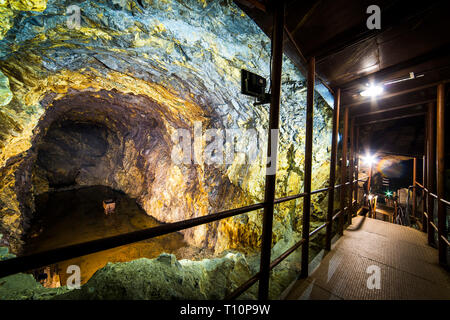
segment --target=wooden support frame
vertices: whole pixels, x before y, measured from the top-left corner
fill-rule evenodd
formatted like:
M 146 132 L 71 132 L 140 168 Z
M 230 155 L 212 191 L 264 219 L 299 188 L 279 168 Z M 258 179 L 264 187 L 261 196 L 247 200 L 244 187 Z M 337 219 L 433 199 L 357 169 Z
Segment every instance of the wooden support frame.
M 434 125 L 435 121 L 435 103 L 428 103 L 427 120 L 427 174 L 428 190 L 429 190 L 427 198 L 427 211 L 428 219 L 427 217 L 428 243 L 430 245 L 434 245 L 434 234 L 435 230 L 432 225 L 433 221 L 434 213 L 434 199 L 430 194 L 435 192 L 435 129 Z
M 358 123 L 358 126 L 370 125 L 373 124 L 397 120 L 414 117 L 422 116 L 426 114 L 426 112 L 419 112 L 417 113 L 409 114 L 395 117 L 376 120 L 366 122 Z
M 437 88 L 437 94 L 436 127 L 436 170 L 438 205 L 438 240 L 439 262 L 441 265 L 446 266 L 447 262 L 447 245 L 445 241 L 447 237 L 446 230 L 446 213 L 445 204 L 440 200 L 444 198 L 445 178 L 445 146 L 444 142 L 445 138 L 445 100 L 444 102 L 445 94 L 445 83 L 440 83 Z
M 302 231 L 302 238 L 304 242 L 302 247 L 301 270 L 300 277 L 304 278 L 309 275 L 308 264 L 309 266 L 309 248 L 310 218 L 311 196 L 311 185 L 312 163 L 313 124 L 313 112 L 314 98 L 315 76 L 315 59 L 313 56 L 309 61 L 308 65 L 307 88 L 307 97 L 306 120 L 305 156 L 304 169 L 305 167 L 304 178 L 304 193 L 306 193 L 303 204 Z
M 422 55 L 413 58 L 408 60 L 401 63 L 395 64 L 389 67 L 383 69 L 374 73 L 355 79 L 349 81 L 343 84 L 341 84 L 341 88 L 346 91 L 371 81 L 375 83 L 381 82 L 383 81 L 392 74 L 402 70 L 409 70 L 414 68 L 414 67 L 430 60 L 442 58 L 447 57 L 449 54 L 450 43 L 445 44 L 445 45 L 435 48 L 430 51 L 426 52 Z
M 278 134 L 274 137 L 277 141 L 272 141 L 272 129 L 278 133 L 279 125 L 279 117 L 281 90 L 282 60 L 283 52 L 284 11 L 285 5 L 283 0 L 275 3 L 273 17 L 273 26 L 274 30 L 272 40 L 272 53 L 273 59 L 271 69 L 271 90 L 272 94 L 271 99 L 269 121 L 269 135 L 267 155 L 272 162 L 268 165 L 276 166 L 277 160 L 277 148 L 275 148 L 275 154 L 271 154 L 272 150 L 272 143 L 278 144 Z M 258 296 L 259 300 L 267 300 L 269 292 L 272 234 L 273 218 L 275 194 L 276 174 L 271 174 L 267 166 L 265 188 L 265 204 L 263 218 L 262 238 L 260 264 L 260 278 L 258 290 Z
M 413 159 L 413 182 L 412 187 L 413 185 L 412 196 L 412 216 L 415 217 L 416 217 L 417 204 L 416 201 L 416 182 L 417 164 L 417 159 L 415 156 Z
M 429 88 L 435 87 L 441 83 L 442 82 L 440 82 L 435 82 L 423 85 L 412 88 L 399 91 L 385 94 L 378 97 L 377 96 L 377 101 L 381 101 L 387 99 L 398 96 L 414 92 Z M 372 102 L 370 98 L 368 98 L 354 103 L 348 104 L 347 107 L 353 107 Z M 442 83 L 446 83 L 450 80 L 446 80 Z
M 397 3 L 383 8 L 383 29 L 376 29 L 370 30 L 368 29 L 365 21 L 363 21 L 359 24 L 355 25 L 351 28 L 335 35 L 319 47 L 311 50 L 310 55 L 315 55 L 319 64 L 328 57 L 339 53 L 344 50 L 378 36 L 386 30 L 388 30 L 395 26 L 398 26 L 407 21 L 424 14 L 433 7 L 433 3 L 421 3 L 421 6 L 411 5 L 407 9 Z
M 423 176 L 422 180 L 423 184 L 422 193 L 422 230 L 423 232 L 427 232 L 427 226 L 428 226 L 426 217 L 427 205 L 426 193 L 424 188 L 428 188 L 427 176 L 426 169 L 426 152 L 425 154 L 422 159 L 423 159 Z M 425 134 L 426 138 L 427 134 Z
M 395 111 L 403 109 L 405 109 L 421 105 L 425 105 L 431 102 L 435 102 L 437 100 L 435 99 L 430 99 L 426 100 L 420 101 L 417 102 L 403 105 L 399 105 L 397 106 L 379 110 L 369 112 L 361 113 L 354 115 L 353 118 L 358 118 L 382 113 Z
M 353 200 L 354 190 L 354 183 L 355 185 L 354 178 L 354 131 L 355 133 L 354 127 L 354 123 L 355 121 L 353 117 L 350 122 L 350 142 L 349 163 L 349 177 L 348 181 L 350 182 L 349 188 L 348 203 L 349 212 L 348 213 L 348 224 L 350 225 L 352 221 L 352 219 L 354 212 Z
M 332 132 L 331 151 L 330 162 L 329 189 L 328 198 L 327 221 L 328 224 L 326 230 L 326 239 L 325 250 L 331 250 L 332 228 L 333 219 L 334 211 L 334 196 L 336 172 L 337 154 L 337 144 L 339 129 L 340 103 L 340 97 L 341 91 L 338 87 L 334 99 L 334 105 L 332 127 L 333 125 Z
M 349 112 L 349 108 L 345 106 L 343 117 L 343 130 L 341 162 L 341 183 L 342 185 L 340 197 L 340 206 L 341 214 L 338 221 L 338 232 L 341 236 L 343 233 L 345 218 L 346 211 L 345 211 L 348 185 L 346 185 L 347 179 L 347 173 L 348 169 L 347 164 L 347 157 L 348 135 L 348 128 Z
M 355 173 L 355 178 L 356 182 L 354 188 L 355 186 L 355 200 L 358 205 L 359 182 L 359 169 L 360 165 L 359 148 L 359 129 L 360 129 L 357 125 L 356 127 L 356 138 L 355 145 L 356 143 L 355 150 L 355 160 L 356 164 Z

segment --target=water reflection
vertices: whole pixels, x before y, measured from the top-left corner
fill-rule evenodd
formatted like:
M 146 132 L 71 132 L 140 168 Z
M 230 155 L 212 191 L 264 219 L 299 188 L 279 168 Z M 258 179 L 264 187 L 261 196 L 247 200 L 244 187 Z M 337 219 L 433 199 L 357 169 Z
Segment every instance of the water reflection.
M 137 205 L 135 201 L 124 194 L 102 186 L 96 186 L 74 190 L 45 193 L 36 198 L 36 215 L 26 241 L 25 254 L 29 254 L 69 245 L 157 226 L 159 223 L 153 218 L 149 216 Z M 81 270 L 81 284 L 85 283 L 96 271 L 104 266 L 109 262 L 125 262 L 144 257 L 153 258 L 164 252 L 173 253 L 178 249 L 188 245 L 184 242 L 182 234 L 173 233 L 164 236 L 84 256 L 61 262 L 51 268 L 57 272 L 57 276 L 52 272 L 45 286 L 55 286 L 59 277 L 61 285 L 65 285 L 69 276 L 66 272 L 68 265 L 78 265 Z M 114 199 L 116 203 L 115 211 L 106 215 L 103 206 L 104 199 Z

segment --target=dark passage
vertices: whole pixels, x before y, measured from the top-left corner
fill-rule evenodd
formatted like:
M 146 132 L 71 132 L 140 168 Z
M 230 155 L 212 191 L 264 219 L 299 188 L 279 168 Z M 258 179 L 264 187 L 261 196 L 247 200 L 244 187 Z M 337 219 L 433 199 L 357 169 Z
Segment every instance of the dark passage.
M 45 176 L 49 183 L 49 187 L 56 188 L 71 186 L 76 184 L 76 179 L 82 169 L 84 170 L 95 167 L 101 162 L 108 149 L 108 130 L 102 125 L 91 123 L 79 123 L 71 121 L 65 121 L 61 123 L 56 123 L 51 126 L 39 148 L 37 163 L 39 167 L 45 171 Z

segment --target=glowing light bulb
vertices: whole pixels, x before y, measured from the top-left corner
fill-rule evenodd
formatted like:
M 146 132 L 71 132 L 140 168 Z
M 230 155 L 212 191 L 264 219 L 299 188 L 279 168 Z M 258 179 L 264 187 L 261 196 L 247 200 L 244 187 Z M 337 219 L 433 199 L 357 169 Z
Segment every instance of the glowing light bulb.
M 366 154 L 366 156 L 362 158 L 365 164 L 369 166 L 370 166 L 377 162 L 377 160 L 375 156 L 375 155 Z
M 376 85 L 370 85 L 367 89 L 360 92 L 360 95 L 364 97 L 369 97 L 367 96 L 373 97 L 377 96 L 383 93 L 384 89 L 382 86 Z

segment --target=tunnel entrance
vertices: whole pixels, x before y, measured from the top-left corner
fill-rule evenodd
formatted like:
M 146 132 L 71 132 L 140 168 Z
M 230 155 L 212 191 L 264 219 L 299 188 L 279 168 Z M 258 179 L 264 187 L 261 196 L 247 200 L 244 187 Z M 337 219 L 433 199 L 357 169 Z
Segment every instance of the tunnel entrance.
M 37 145 L 37 155 L 33 172 L 33 183 L 37 194 L 48 191 L 79 186 L 100 185 L 105 185 L 110 174 L 119 161 L 121 153 L 120 140 L 115 133 L 102 123 L 85 121 L 73 120 L 69 118 L 55 121 L 50 125 L 43 138 Z
M 25 254 L 31 254 L 69 245 L 107 237 L 152 227 L 159 225 L 157 220 L 147 215 L 143 209 L 139 207 L 135 200 L 125 194 L 104 186 L 94 186 L 56 192 L 47 192 L 36 197 L 36 214 L 27 238 L 25 248 Z M 40 277 L 44 286 L 53 287 L 66 284 L 68 277 L 73 273 L 67 273 L 67 268 L 71 265 L 76 265 L 80 267 L 82 285 L 99 269 L 103 267 L 109 262 L 126 262 L 144 257 L 153 259 L 163 252 L 173 253 L 178 249 L 187 246 L 180 233 L 172 233 L 164 236 L 84 256 L 61 262 L 53 266 L 32 271 L 36 278 Z M 106 216 L 102 203 L 105 199 L 114 199 L 116 204 L 115 211 Z
M 31 254 L 66 246 L 153 227 L 160 225 L 156 219 L 148 215 L 132 194 L 127 194 L 132 188 L 125 188 L 126 193 L 117 189 L 122 189 L 117 177 L 117 172 L 123 172 L 124 178 L 121 182 L 133 179 L 126 165 L 127 145 L 127 137 L 132 135 L 112 119 L 97 106 L 88 110 L 81 108 L 73 108 L 65 112 L 49 118 L 48 126 L 36 143 L 36 155 L 33 170 L 33 180 L 35 212 L 30 222 L 30 228 L 26 234 L 23 254 Z M 68 272 L 68 266 L 75 265 L 80 268 L 81 284 L 86 283 L 96 271 L 102 268 L 109 262 L 127 262 L 144 257 L 153 259 L 162 253 L 174 253 L 177 249 L 188 247 L 181 233 L 174 233 L 168 235 L 76 258 L 30 272 L 46 287 L 64 286 L 73 272 Z M 138 185 L 140 180 L 134 179 Z

